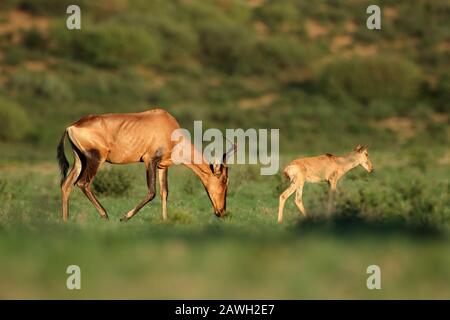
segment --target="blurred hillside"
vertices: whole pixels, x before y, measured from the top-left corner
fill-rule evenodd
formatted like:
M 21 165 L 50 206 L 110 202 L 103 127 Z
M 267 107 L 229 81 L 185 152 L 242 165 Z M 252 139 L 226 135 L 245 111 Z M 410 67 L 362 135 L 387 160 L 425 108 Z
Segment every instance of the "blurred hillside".
M 7 159 L 15 160 L 30 157 L 53 158 L 46 150 L 53 149 L 65 126 L 82 116 L 91 113 L 140 111 L 157 105 L 167 109 L 179 118 L 182 125 L 189 128 L 196 119 L 204 120 L 207 126 L 254 128 L 280 128 L 281 152 L 331 151 L 347 149 L 357 143 L 371 143 L 379 148 L 415 147 L 420 145 L 445 146 L 449 141 L 448 121 L 450 82 L 450 1 L 311 1 L 219 0 L 215 1 L 185 0 L 170 1 L 118 0 L 77 1 L 82 11 L 82 30 L 69 31 L 66 27 L 66 7 L 74 1 L 62 0 L 1 0 L 0 9 L 0 148 Z M 374 31 L 366 29 L 366 6 L 377 3 L 382 9 L 382 30 Z M 30 144 L 39 147 L 29 151 Z

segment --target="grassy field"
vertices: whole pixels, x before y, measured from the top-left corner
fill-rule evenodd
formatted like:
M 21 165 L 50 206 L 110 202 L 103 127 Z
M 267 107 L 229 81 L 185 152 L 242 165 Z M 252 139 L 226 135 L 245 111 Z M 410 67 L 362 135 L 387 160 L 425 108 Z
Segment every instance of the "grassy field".
M 359 167 L 342 181 L 334 215 L 328 218 L 325 214 L 326 185 L 308 185 L 305 189 L 305 204 L 312 216 L 308 219 L 301 218 L 292 200 L 287 203 L 284 226 L 276 225 L 278 194 L 284 184 L 279 176 L 259 177 L 257 167 L 233 166 L 231 170 L 228 204 L 229 214 L 222 220 L 215 217 L 203 188 L 192 172 L 182 167 L 173 167 L 169 176 L 169 221 L 162 221 L 160 202 L 158 197 L 127 223 L 119 223 L 119 217 L 138 202 L 146 191 L 142 165 L 114 167 L 114 173 L 129 180 L 133 184 L 127 195 L 100 196 L 100 200 L 109 212 L 110 222 L 100 220 L 94 208 L 79 190 L 73 191 L 70 223 L 64 224 L 61 219 L 56 166 L 48 162 L 26 165 L 3 165 L 0 170 L 1 182 L 6 180 L 0 213 L 0 268 L 1 298 L 283 298 L 293 299 L 316 298 L 450 298 L 449 200 L 448 165 L 427 166 L 424 172 L 416 168 L 405 168 L 403 163 L 408 159 L 398 159 L 394 165 L 390 164 L 389 155 L 374 151 L 372 156 L 376 171 L 369 175 Z M 82 290 L 68 291 L 65 286 L 67 265 L 78 264 L 82 271 Z M 368 290 L 366 286 L 366 268 L 373 264 L 380 265 L 382 272 L 382 290 Z
M 0 298 L 446 298 L 450 298 L 450 155 L 448 149 L 450 142 L 450 79 L 449 38 L 450 5 L 448 1 L 396 1 L 208 0 L 78 0 L 82 13 L 82 29 L 69 31 L 66 26 L 68 0 L 1 0 L 0 11 Z M 226 218 L 216 219 L 202 185 L 188 169 L 179 166 L 169 170 L 169 221 L 162 221 L 159 196 L 125 225 L 118 218 L 145 197 L 144 167 L 136 165 L 103 168 L 97 179 L 96 193 L 112 219 L 102 222 L 90 202 L 77 189 L 72 193 L 70 222 L 62 223 L 55 148 L 66 126 L 88 114 L 143 111 L 154 106 L 162 107 L 175 116 L 183 128 L 192 129 L 194 120 L 202 120 L 205 128 L 280 128 L 281 165 L 296 157 L 327 153 L 344 154 L 359 144 L 369 144 L 375 171 L 370 175 L 358 167 L 340 182 L 334 215 L 325 215 L 327 185 L 306 185 L 303 199 L 311 217 L 302 219 L 291 198 L 285 210 L 285 224 L 276 224 L 278 196 L 286 185 L 280 174 L 261 177 L 257 166 L 231 166 Z M 71 263 L 82 267 L 82 290 L 66 290 L 66 270 Z M 367 6 L 374 4 L 381 6 L 382 30 L 369 30 L 366 26 Z M 366 268 L 373 264 L 381 266 L 382 290 L 368 290 Z

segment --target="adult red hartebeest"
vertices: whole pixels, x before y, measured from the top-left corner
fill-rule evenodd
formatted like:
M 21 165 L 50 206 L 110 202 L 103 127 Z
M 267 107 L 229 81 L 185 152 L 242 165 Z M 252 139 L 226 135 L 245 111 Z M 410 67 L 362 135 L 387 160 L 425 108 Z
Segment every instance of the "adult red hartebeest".
M 156 190 L 156 171 L 158 170 L 163 219 L 167 219 L 167 207 L 168 185 L 167 177 L 168 169 L 173 163 L 171 156 L 172 150 L 178 142 L 171 139 L 172 133 L 180 127 L 176 119 L 167 112 L 161 109 L 155 109 L 138 113 L 91 115 L 84 117 L 67 127 L 57 148 L 57 157 L 61 173 L 62 208 L 64 221 L 68 221 L 69 213 L 69 197 L 74 185 L 78 186 L 96 208 L 102 218 L 108 219 L 108 215 L 91 190 L 91 184 L 99 168 L 105 161 L 114 164 L 123 164 L 144 162 L 146 169 L 148 192 L 144 200 L 122 217 L 121 221 L 127 221 L 132 217 L 144 206 L 154 198 Z M 222 162 L 211 165 L 201 156 L 202 161 L 197 164 L 192 161 L 183 163 L 197 175 L 203 184 L 212 203 L 215 214 L 219 217 L 223 217 L 226 210 L 226 199 L 228 179 L 228 168 L 226 164 L 226 158 L 234 149 L 224 153 Z M 64 144 L 67 136 L 72 146 L 74 157 L 74 164 L 69 173 L 69 164 L 64 152 Z M 199 152 L 193 145 L 188 142 L 194 152 Z

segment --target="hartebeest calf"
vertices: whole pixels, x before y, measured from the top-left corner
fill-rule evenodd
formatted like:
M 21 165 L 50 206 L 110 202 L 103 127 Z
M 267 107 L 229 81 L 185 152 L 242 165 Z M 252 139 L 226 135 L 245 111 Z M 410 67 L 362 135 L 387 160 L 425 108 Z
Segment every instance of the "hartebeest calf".
M 145 163 L 148 191 L 146 197 L 138 205 L 123 216 L 121 220 L 126 221 L 133 217 L 139 210 L 154 198 L 156 190 L 156 171 L 158 171 L 163 219 L 167 219 L 168 169 L 173 163 L 171 155 L 173 149 L 178 142 L 172 140 L 172 133 L 180 127 L 176 119 L 161 108 L 138 113 L 116 114 L 92 115 L 84 117 L 67 127 L 57 148 L 57 156 L 61 173 L 62 208 L 64 221 L 68 221 L 69 213 L 69 197 L 74 185 L 78 186 L 96 208 L 102 218 L 108 219 L 107 213 L 91 190 L 91 184 L 100 166 L 105 162 L 116 164 L 124 164 L 141 162 Z M 188 161 L 183 163 L 197 175 L 203 184 L 211 201 L 216 215 L 220 217 L 224 216 L 226 209 L 226 199 L 228 179 L 228 168 L 226 164 L 226 158 L 236 148 L 223 154 L 223 160 L 213 165 L 209 164 L 201 154 L 201 162 Z M 74 164 L 69 173 L 69 164 L 64 152 L 64 143 L 67 136 L 72 146 L 74 157 Z M 195 152 L 200 152 L 189 142 L 185 142 Z
M 306 182 L 315 183 L 324 181 L 328 182 L 330 187 L 328 203 L 328 210 L 331 211 L 331 206 L 338 181 L 343 176 L 352 169 L 360 165 L 370 173 L 374 169 L 368 155 L 368 147 L 359 145 L 354 150 L 341 157 L 330 154 L 304 158 L 294 160 L 286 166 L 283 172 L 286 177 L 290 180 L 291 184 L 280 196 L 279 200 L 278 223 L 282 223 L 285 201 L 296 191 L 295 203 L 302 214 L 306 217 L 306 211 L 303 205 L 302 196 L 303 187 Z

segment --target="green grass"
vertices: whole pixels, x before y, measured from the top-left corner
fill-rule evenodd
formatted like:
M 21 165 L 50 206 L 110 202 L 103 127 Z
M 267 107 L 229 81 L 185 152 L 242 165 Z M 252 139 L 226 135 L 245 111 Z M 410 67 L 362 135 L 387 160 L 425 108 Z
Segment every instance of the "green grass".
M 0 4 L 0 29 L 9 31 L 0 33 L 0 111 L 3 125 L 0 131 L 0 298 L 450 298 L 450 248 L 449 157 L 449 83 L 448 35 L 449 5 L 444 1 L 394 1 L 263 1 L 254 8 L 248 1 L 146 1 L 116 0 L 78 1 L 82 9 L 82 31 L 67 31 L 65 24 L 67 0 L 3 0 Z M 356 145 L 370 143 L 375 172 L 370 176 L 360 169 L 349 174 L 340 184 L 334 216 L 325 216 L 326 185 L 306 185 L 303 199 L 311 217 L 303 219 L 290 198 L 285 208 L 285 224 L 276 225 L 278 196 L 286 185 L 279 176 L 262 177 L 254 166 L 232 166 L 230 179 L 227 216 L 222 221 L 216 218 L 201 183 L 186 168 L 172 168 L 169 173 L 169 221 L 162 221 L 159 196 L 127 224 L 120 224 L 118 218 L 144 198 L 146 191 L 143 167 L 138 165 L 122 166 L 105 174 L 96 189 L 112 220 L 102 222 L 94 208 L 78 189 L 72 193 L 70 223 L 62 224 L 57 169 L 53 161 L 55 147 L 67 125 L 88 114 L 142 111 L 157 105 L 172 113 L 184 128 L 192 129 L 193 120 L 202 120 L 205 128 L 279 128 L 282 165 L 300 155 L 345 152 Z M 65 287 L 67 265 L 78 264 L 82 270 L 82 291 L 69 291 Z M 365 286 L 367 265 L 378 264 L 382 270 L 382 291 L 369 291 Z M 381 32 L 366 29 L 366 7 L 378 3 L 383 11 Z M 17 17 L 25 17 L 32 28 L 23 28 Z
M 93 207 L 78 189 L 72 193 L 70 222 L 64 225 L 61 218 L 56 166 L 45 162 L 27 166 L 22 164 L 3 166 L 0 171 L 2 205 L 0 209 L 0 270 L 0 298 L 292 298 L 450 298 L 450 278 L 448 166 L 426 166 L 426 173 L 413 167 L 401 169 L 408 156 L 391 161 L 391 154 L 374 151 L 372 155 L 376 170 L 371 176 L 358 168 L 342 181 L 334 215 L 328 218 L 325 214 L 326 185 L 307 185 L 304 194 L 305 205 L 311 215 L 309 219 L 301 218 L 291 199 L 286 203 L 285 222 L 282 226 L 276 224 L 278 192 L 284 186 L 279 176 L 261 177 L 255 167 L 235 166 L 231 168 L 227 216 L 222 220 L 215 217 L 208 199 L 198 179 L 186 168 L 173 166 L 169 173 L 169 221 L 162 221 L 159 196 L 127 223 L 119 223 L 119 217 L 143 198 L 146 192 L 143 166 L 136 165 L 119 166 L 112 172 L 120 172 L 134 180 L 127 196 L 98 196 L 110 215 L 110 222 L 101 221 Z M 82 291 L 68 291 L 65 286 L 65 269 L 72 264 L 80 265 L 82 272 Z M 366 267 L 372 264 L 380 265 L 382 272 L 382 290 L 369 291 L 366 287 Z
M 449 298 L 448 282 L 450 278 L 448 242 L 433 240 L 418 241 L 400 236 L 385 236 L 381 239 L 373 235 L 339 238 L 329 235 L 286 233 L 270 231 L 264 235 L 254 236 L 228 231 L 217 233 L 213 226 L 206 230 L 186 233 L 175 232 L 167 227 L 161 229 L 135 222 L 133 226 L 120 226 L 115 222 L 106 227 L 94 221 L 88 229 L 75 226 L 61 227 L 43 235 L 38 232 L 3 235 L 0 247 L 3 257 L 9 257 L 2 264 L 2 298 L 159 298 L 210 299 L 263 298 L 267 299 L 346 298 Z M 82 272 L 82 291 L 70 291 L 65 288 L 66 275 L 65 270 L 70 263 L 80 265 Z M 372 264 L 380 265 L 382 272 L 382 290 L 372 292 L 366 288 L 366 267 Z

